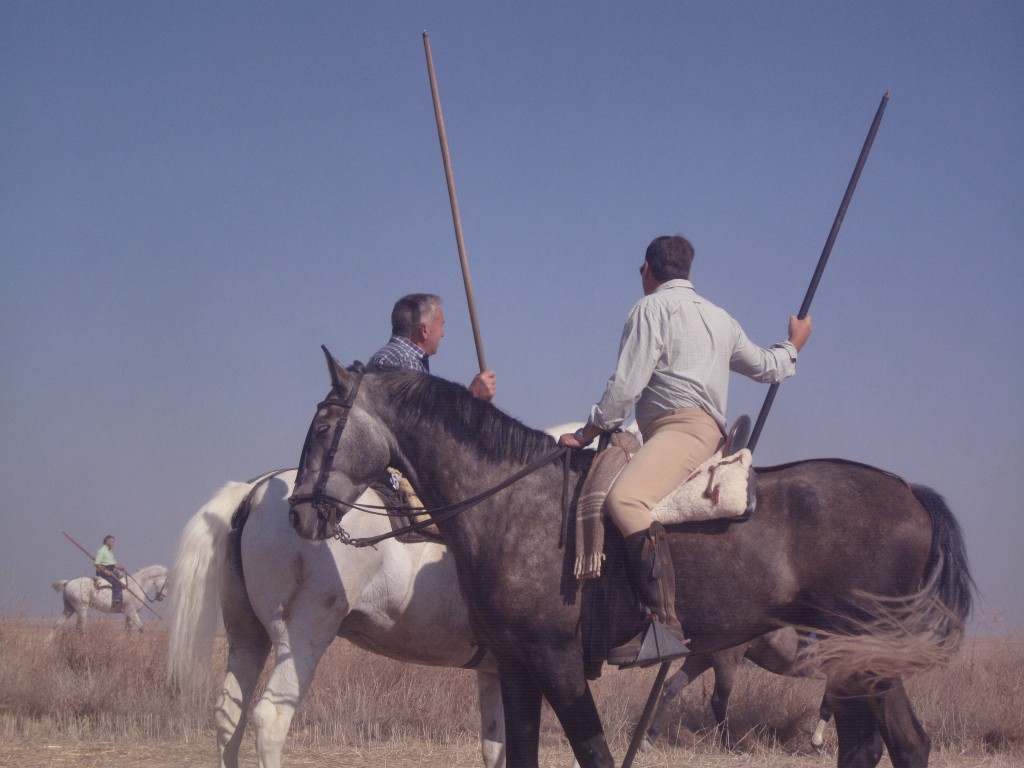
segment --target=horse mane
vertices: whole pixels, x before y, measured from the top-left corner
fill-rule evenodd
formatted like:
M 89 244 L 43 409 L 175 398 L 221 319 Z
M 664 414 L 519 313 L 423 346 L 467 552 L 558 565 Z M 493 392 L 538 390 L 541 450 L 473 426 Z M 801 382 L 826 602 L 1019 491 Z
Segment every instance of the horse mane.
M 160 565 L 149 565 L 131 574 L 131 577 L 137 579 L 144 579 L 161 572 L 167 573 L 167 567 Z
M 544 432 L 527 427 L 492 404 L 474 397 L 466 387 L 434 376 L 403 370 L 391 370 L 372 374 L 379 380 L 388 396 L 399 422 L 427 432 L 444 432 L 476 450 L 489 460 L 506 460 L 525 463 L 541 457 L 555 447 L 554 439 Z

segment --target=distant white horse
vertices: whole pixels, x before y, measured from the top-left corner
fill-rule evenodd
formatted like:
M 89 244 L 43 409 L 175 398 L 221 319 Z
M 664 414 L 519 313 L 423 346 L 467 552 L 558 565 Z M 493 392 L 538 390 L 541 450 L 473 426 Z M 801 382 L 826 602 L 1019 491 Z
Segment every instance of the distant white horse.
M 333 540 L 316 542 L 298 538 L 287 519 L 295 471 L 272 473 L 256 483 L 228 483 L 187 522 L 172 569 L 168 679 L 186 691 L 205 693 L 219 606 L 223 616 L 229 648 L 227 670 L 214 711 L 222 767 L 235 768 L 254 689 L 271 647 L 275 653 L 274 666 L 253 714 L 260 768 L 278 768 L 291 720 L 312 679 L 323 653 L 337 635 L 367 650 L 398 660 L 437 666 L 464 667 L 476 665 L 481 714 L 481 751 L 487 768 L 504 766 L 504 723 L 499 682 L 491 656 L 481 652 L 469 627 L 467 610 L 461 598 L 453 557 L 444 546 L 436 543 L 402 543 L 390 538 L 373 547 L 355 548 Z M 390 522 L 381 516 L 352 511 L 345 520 L 352 537 L 370 537 L 390 530 Z M 379 496 L 368 490 L 357 503 L 379 506 Z
M 77 615 L 77 629 L 84 629 L 89 607 L 112 614 L 112 589 L 108 583 L 95 577 L 79 577 L 74 579 L 57 581 L 51 585 L 54 590 L 62 593 L 64 607 L 62 616 L 58 618 L 49 635 L 51 638 L 68 620 L 72 615 Z M 139 614 L 143 606 L 143 599 L 149 600 L 150 589 L 156 591 L 152 600 L 158 601 L 163 599 L 166 587 L 167 569 L 159 565 L 151 565 L 129 576 L 127 588 L 123 591 L 123 610 L 127 629 L 134 627 L 141 632 L 144 626 Z

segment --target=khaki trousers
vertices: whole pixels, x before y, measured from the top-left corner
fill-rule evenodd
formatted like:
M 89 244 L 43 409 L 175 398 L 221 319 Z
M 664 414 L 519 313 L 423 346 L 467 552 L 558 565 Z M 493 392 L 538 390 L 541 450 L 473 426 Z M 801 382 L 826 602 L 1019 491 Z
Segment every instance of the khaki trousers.
M 651 422 L 644 431 L 644 443 L 637 453 L 626 465 L 612 486 L 606 499 L 607 512 L 624 537 L 648 529 L 653 521 L 650 511 L 664 497 L 682 483 L 697 466 L 710 457 L 723 445 L 724 437 L 716 421 L 701 408 L 681 408 L 667 413 Z

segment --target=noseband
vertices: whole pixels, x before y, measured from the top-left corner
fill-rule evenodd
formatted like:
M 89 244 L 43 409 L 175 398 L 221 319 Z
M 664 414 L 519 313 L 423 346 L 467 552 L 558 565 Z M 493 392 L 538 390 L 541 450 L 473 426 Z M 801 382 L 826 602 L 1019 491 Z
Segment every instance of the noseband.
M 317 511 L 318 519 L 326 523 L 331 523 L 331 514 L 339 507 L 350 505 L 326 493 L 326 488 L 339 447 L 341 438 L 360 386 L 364 372 L 362 365 L 357 363 L 354 367 L 356 376 L 347 396 L 343 402 L 330 401 L 330 396 L 317 405 L 317 412 L 327 407 L 341 407 L 342 414 L 335 425 L 330 447 L 322 464 L 319 475 L 311 493 L 307 494 L 293 494 L 289 499 L 289 504 L 308 503 Z M 304 459 L 308 454 L 313 436 L 313 427 L 311 426 L 303 450 Z

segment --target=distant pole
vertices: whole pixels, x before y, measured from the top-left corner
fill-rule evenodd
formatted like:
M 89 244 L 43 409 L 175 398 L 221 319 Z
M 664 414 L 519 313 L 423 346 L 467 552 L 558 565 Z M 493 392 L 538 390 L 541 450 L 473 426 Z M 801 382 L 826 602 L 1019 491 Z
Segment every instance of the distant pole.
M 838 211 L 797 316 L 800 320 L 806 317 L 845 215 L 875 137 L 890 95 L 888 89 L 883 96 L 877 110 L 841 204 Z M 774 382 L 770 387 L 749 439 L 747 446 L 752 452 L 756 445 L 780 384 Z
M 451 207 L 457 245 L 469 311 L 480 371 L 487 370 L 473 292 L 464 242 L 455 186 L 440 102 L 433 65 L 430 45 L 427 33 L 423 31 L 423 39 L 429 78 L 441 150 Z
M 62 534 L 76 547 L 92 561 L 95 567 L 113 578 L 117 578 L 117 575 L 102 565 L 95 563 L 93 555 L 83 547 L 72 537 L 68 533 L 61 531 Z M 145 597 L 140 597 L 128 584 L 123 588 L 141 601 L 142 605 L 155 614 L 158 618 L 163 619 L 155 610 L 148 605 Z

